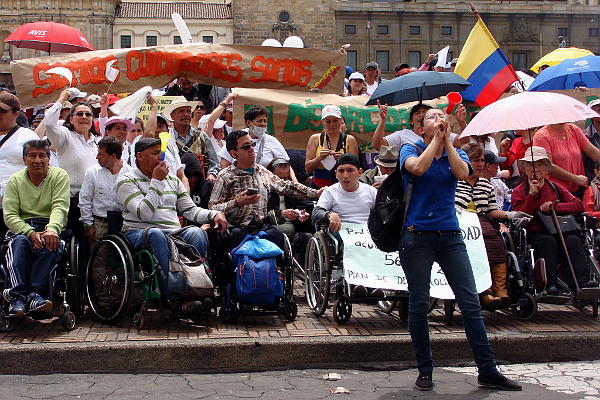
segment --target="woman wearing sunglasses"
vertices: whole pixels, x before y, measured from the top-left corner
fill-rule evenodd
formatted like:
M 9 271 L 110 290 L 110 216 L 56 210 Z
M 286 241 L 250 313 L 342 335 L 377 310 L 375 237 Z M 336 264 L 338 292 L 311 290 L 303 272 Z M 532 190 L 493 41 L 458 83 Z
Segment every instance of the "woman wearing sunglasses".
M 83 233 L 83 226 L 79 220 L 78 196 L 85 172 L 90 167 L 96 164 L 97 147 L 96 140 L 96 134 L 91 106 L 84 101 L 73 105 L 62 124 L 59 120 L 61 108 L 71 95 L 70 90 L 66 89 L 60 95 L 56 102 L 45 113 L 46 134 L 51 143 L 56 149 L 60 167 L 67 171 L 70 178 L 70 189 L 71 201 L 68 218 L 67 228 L 72 230 L 77 237 Z
M 192 113 L 191 124 L 192 128 L 199 129 L 199 124 L 200 120 L 206 113 L 206 107 L 202 100 L 201 101 L 200 99 L 198 104 Z

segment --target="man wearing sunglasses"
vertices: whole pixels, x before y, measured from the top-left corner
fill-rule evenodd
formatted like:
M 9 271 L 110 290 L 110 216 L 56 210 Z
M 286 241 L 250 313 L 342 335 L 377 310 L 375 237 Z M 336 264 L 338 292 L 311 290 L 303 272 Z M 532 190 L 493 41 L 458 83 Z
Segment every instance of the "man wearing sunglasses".
M 274 226 L 264 222 L 267 215 L 267 205 L 270 193 L 273 191 L 281 195 L 298 198 L 318 198 L 323 189 L 318 191 L 296 182 L 283 180 L 278 177 L 261 165 L 256 164 L 255 151 L 256 142 L 253 141 L 248 132 L 239 130 L 230 133 L 226 139 L 226 148 L 235 161 L 219 173 L 209 203 L 209 209 L 223 212 L 230 224 L 235 226 L 231 231 L 231 240 L 230 244 L 232 248 L 241 242 L 247 233 L 256 234 L 259 230 L 267 233 L 267 238 L 283 249 L 283 233 Z

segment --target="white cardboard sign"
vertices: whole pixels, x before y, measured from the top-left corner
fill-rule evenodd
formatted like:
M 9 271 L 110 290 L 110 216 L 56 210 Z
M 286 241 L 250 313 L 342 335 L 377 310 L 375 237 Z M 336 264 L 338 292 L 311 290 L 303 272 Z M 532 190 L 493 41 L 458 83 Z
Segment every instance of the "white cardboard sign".
M 386 253 L 378 250 L 372 241 L 366 225 L 343 223 L 340 232 L 344 245 L 344 271 L 346 282 L 355 285 L 362 285 L 366 287 L 393 290 L 407 290 L 406 278 L 401 266 L 398 252 Z M 488 289 L 491 285 L 491 276 L 480 224 L 476 214 L 469 212 L 457 213 L 459 224 L 471 263 L 478 293 L 480 293 Z M 454 299 L 454 295 L 447 282 L 444 274 L 438 264 L 434 262 L 431 273 L 431 296 L 441 299 Z

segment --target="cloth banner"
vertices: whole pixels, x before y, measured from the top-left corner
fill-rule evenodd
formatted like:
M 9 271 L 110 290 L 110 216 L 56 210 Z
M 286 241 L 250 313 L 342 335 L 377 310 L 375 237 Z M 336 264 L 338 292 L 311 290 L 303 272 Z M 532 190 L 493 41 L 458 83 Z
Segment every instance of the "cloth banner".
M 372 136 L 380 120 L 378 106 L 364 106 L 369 97 L 363 96 L 342 97 L 338 95 L 315 93 L 304 93 L 280 90 L 239 88 L 232 90 L 240 96 L 234 101 L 233 114 L 233 129 L 240 129 L 245 128 L 244 111 L 254 104 L 265 106 L 269 112 L 268 121 L 268 132 L 275 135 L 286 149 L 305 150 L 310 135 L 323 131 L 321 120 L 321 109 L 328 104 L 333 104 L 340 107 L 347 127 L 347 132 L 355 136 L 359 144 L 361 151 L 372 151 L 371 144 Z M 409 118 L 409 113 L 412 107 L 419 102 L 415 102 L 389 107 L 386 125 L 386 135 L 402 129 L 410 129 Z M 445 108 L 448 104 L 446 96 L 436 99 L 422 102 L 434 107 Z M 453 132 L 460 132 L 456 119 L 452 116 L 450 121 Z
M 120 71 L 111 87 L 113 93 L 132 92 L 144 86 L 162 87 L 180 75 L 185 75 L 195 82 L 225 87 L 269 88 L 302 91 L 319 90 L 323 93 L 342 93 L 347 56 L 336 50 L 327 50 L 197 43 L 193 44 L 101 50 L 25 59 L 11 62 L 11 72 L 18 95 L 24 107 L 34 107 L 55 101 L 61 90 L 69 86 L 67 79 L 58 75 L 45 72 L 56 67 L 66 67 L 73 72 L 72 86 L 86 92 L 100 94 L 105 92 L 110 84 L 106 76 L 106 64 L 114 60 L 112 67 Z
M 402 269 L 398 252 L 386 253 L 377 249 L 372 241 L 366 225 L 343 223 L 340 232 L 344 245 L 344 277 L 349 284 L 391 290 L 408 290 L 405 273 Z M 477 290 L 480 294 L 491 286 L 491 275 L 479 220 L 475 213 L 467 212 L 457 213 L 460 227 L 473 269 Z M 430 296 L 440 299 L 454 299 L 454 295 L 447 282 L 444 274 L 438 264 L 434 262 L 431 272 Z

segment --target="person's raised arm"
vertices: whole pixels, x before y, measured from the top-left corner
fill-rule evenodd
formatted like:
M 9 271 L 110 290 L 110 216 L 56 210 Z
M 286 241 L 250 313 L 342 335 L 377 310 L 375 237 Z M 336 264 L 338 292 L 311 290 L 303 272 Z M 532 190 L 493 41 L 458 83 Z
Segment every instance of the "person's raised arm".
M 150 111 L 143 135 L 143 137 L 147 137 L 154 138 L 157 124 L 158 103 L 156 100 L 151 94 L 148 94 L 147 101 L 150 106 Z
M 45 111 L 44 124 L 46 128 L 46 134 L 52 145 L 59 149 L 60 149 L 68 143 L 67 129 L 62 126 L 59 122 L 60 115 L 63 104 L 67 101 L 71 94 L 69 90 L 65 89 L 61 93 L 59 97 L 55 103 Z
M 229 93 L 223 102 L 219 103 L 214 109 L 210 115 L 207 121 L 205 126 L 204 131 L 207 135 L 212 136 L 212 132 L 214 127 L 215 122 L 217 121 L 226 109 L 228 105 L 232 104 L 233 100 L 239 96 L 235 93 Z
M 388 146 L 388 143 L 384 136 L 385 134 L 385 129 L 388 110 L 388 106 L 380 104 L 378 99 L 377 104 L 379 110 L 380 120 L 375 130 L 373 135 L 371 144 L 376 150 L 380 150 L 381 146 L 384 145 Z

